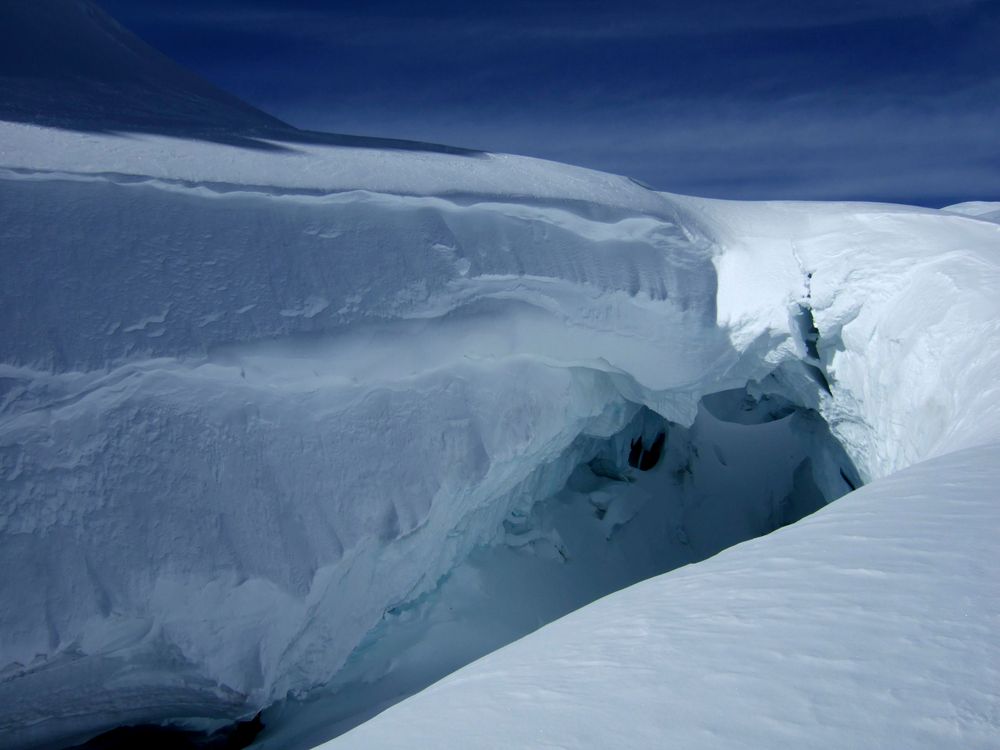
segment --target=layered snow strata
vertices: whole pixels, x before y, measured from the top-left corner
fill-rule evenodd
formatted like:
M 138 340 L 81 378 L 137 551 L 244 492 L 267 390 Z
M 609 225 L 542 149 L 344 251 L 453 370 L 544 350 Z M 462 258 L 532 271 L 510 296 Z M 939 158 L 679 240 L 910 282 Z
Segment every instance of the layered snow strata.
M 565 200 L 387 195 L 364 191 L 306 194 L 152 181 L 115 176 L 8 172 L 0 184 L 0 228 L 4 266 L 0 311 L 4 323 L 0 439 L 2 566 L 20 573 L 0 580 L 3 599 L 22 603 L 0 613 L 3 673 L 0 733 L 12 748 L 86 733 L 125 721 L 249 715 L 278 697 L 328 681 L 385 611 L 428 590 L 474 548 L 498 538 L 510 507 L 526 496 L 544 498 L 565 485 L 580 436 L 606 438 L 622 430 L 643 403 L 678 421 L 691 421 L 702 391 L 740 384 L 739 355 L 715 326 L 715 274 L 708 245 L 673 222 L 671 205 L 620 178 L 594 176 L 593 195 L 611 181 L 661 208 L 657 214 L 588 202 L 572 182 Z M 356 152 L 341 148 L 326 156 L 350 160 Z M 466 162 L 452 157 L 457 184 Z M 219 147 L 218 161 L 243 151 Z M 750 374 L 765 370 L 753 360 L 742 367 Z
M 998 436 L 995 396 L 998 225 L 949 213 L 867 205 L 730 204 L 654 194 L 625 179 L 528 159 L 285 144 L 261 151 L 150 136 L 104 136 L 4 124 L 0 195 L 0 362 L 0 566 L 18 573 L 0 578 L 0 597 L 20 604 L 0 611 L 0 735 L 11 748 L 85 734 L 123 721 L 246 716 L 290 692 L 301 693 L 332 679 L 387 611 L 417 601 L 479 548 L 505 542 L 504 522 L 515 508 L 559 493 L 588 454 L 580 447 L 621 434 L 643 407 L 684 428 L 694 424 L 702 396 L 755 384 L 755 397 L 782 398 L 823 415 L 864 479 L 880 477 L 921 457 Z

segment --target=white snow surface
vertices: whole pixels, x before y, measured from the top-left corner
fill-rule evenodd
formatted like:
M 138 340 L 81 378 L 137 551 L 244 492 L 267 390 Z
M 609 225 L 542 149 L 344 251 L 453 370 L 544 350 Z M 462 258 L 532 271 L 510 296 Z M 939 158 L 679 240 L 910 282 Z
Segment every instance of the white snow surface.
M 322 748 L 332 750 L 424 747 L 447 748 L 855 748 L 996 748 L 1000 675 L 996 638 L 1000 617 L 997 483 L 1000 478 L 1000 445 L 990 444 L 925 461 L 862 488 L 795 525 L 727 550 L 711 559 L 638 584 L 589 605 L 464 668 Z
M 748 727 L 746 738 L 838 748 L 898 726 L 910 747 L 983 746 L 997 730 L 993 480 L 1000 429 L 1000 225 L 958 213 L 878 204 L 730 203 L 655 193 L 621 177 L 520 157 L 273 142 L 269 150 L 153 135 L 90 133 L 0 122 L 0 570 L 0 650 L 0 737 L 8 748 L 57 743 L 124 722 L 179 718 L 235 718 L 331 681 L 386 613 L 430 594 L 476 551 L 503 543 L 510 513 L 560 492 L 591 446 L 623 433 L 643 405 L 676 424 L 694 425 L 703 395 L 753 384 L 820 412 L 869 486 L 800 525 L 612 596 L 473 666 L 340 740 L 360 746 L 614 746 L 655 746 L 667 735 L 725 747 L 730 729 Z
M 945 207 L 942 210 L 948 211 L 977 218 L 996 222 L 1000 222 L 1000 201 L 970 201 Z

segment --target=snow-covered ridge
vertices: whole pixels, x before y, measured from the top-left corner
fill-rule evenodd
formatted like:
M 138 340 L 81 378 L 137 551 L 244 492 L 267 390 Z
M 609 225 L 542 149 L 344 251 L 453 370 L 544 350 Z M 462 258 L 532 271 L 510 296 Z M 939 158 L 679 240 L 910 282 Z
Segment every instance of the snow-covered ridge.
M 508 155 L 470 152 L 409 143 L 410 148 L 386 148 L 385 141 L 360 139 L 358 145 L 304 141 L 293 133 L 244 140 L 234 144 L 164 135 L 126 132 L 99 135 L 0 121 L 0 166 L 25 173 L 59 173 L 124 182 L 138 178 L 226 193 L 243 188 L 251 192 L 274 194 L 324 195 L 339 192 L 365 190 L 377 193 L 449 197 L 460 201 L 477 196 L 540 201 L 555 200 L 659 215 L 670 208 L 655 193 L 627 178 L 545 160 Z
M 989 221 L 1000 222 L 1000 202 L 992 201 L 970 201 L 945 207 L 941 210 L 948 211 Z
M 206 82 L 147 45 L 88 0 L 6 0 L 0 10 L 0 119 L 95 131 L 124 128 L 165 132 L 224 132 L 230 135 L 258 130 L 289 129 L 285 124 Z

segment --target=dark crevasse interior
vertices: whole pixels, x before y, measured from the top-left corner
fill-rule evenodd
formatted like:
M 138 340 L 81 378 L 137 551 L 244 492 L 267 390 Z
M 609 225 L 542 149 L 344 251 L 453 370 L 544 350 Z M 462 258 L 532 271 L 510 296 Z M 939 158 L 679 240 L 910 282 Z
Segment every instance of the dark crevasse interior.
M 647 578 L 708 557 L 728 547 L 791 524 L 862 484 L 857 471 L 820 416 L 778 395 L 764 395 L 743 388 L 705 396 L 690 428 L 671 423 L 643 406 L 623 431 L 610 439 L 583 438 L 588 459 L 574 468 L 563 490 L 545 499 L 530 498 L 507 514 L 499 543 L 479 548 L 423 596 L 390 609 L 327 687 L 304 700 L 289 699 L 263 713 L 265 727 L 252 746 L 262 750 L 308 748 L 342 733 L 469 662 L 607 594 Z
M 304 699 L 289 698 L 252 720 L 206 732 L 155 726 L 119 728 L 91 740 L 79 750 L 115 750 L 123 747 L 216 750 L 250 747 L 266 750 L 310 748 L 348 730 L 458 668 L 594 600 L 639 581 L 713 555 L 726 548 L 797 521 L 862 484 L 854 466 L 819 415 L 777 394 L 763 394 L 748 387 L 704 396 L 693 424 L 684 428 L 641 406 L 625 429 L 609 439 L 582 437 L 570 453 L 588 457 L 573 468 L 564 487 L 550 498 L 526 497 L 507 514 L 497 543 L 478 548 L 425 595 L 391 608 L 325 688 Z
M 260 714 L 249 720 L 226 725 L 212 731 L 198 731 L 169 726 L 145 725 L 120 727 L 100 735 L 82 744 L 73 746 L 70 750 L 241 750 L 249 746 L 260 733 L 263 727 Z

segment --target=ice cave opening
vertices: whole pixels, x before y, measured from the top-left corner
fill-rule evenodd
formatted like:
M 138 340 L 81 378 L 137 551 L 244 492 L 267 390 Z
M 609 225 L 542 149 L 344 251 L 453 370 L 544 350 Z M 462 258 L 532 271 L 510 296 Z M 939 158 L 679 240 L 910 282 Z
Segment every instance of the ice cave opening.
M 388 608 L 328 685 L 304 695 L 287 697 L 251 720 L 228 725 L 187 724 L 114 729 L 78 747 L 88 750 L 110 750 L 131 745 L 140 734 L 144 745 L 168 748 L 307 748 L 345 732 L 460 667 L 592 601 L 647 578 L 708 558 L 723 549 L 794 523 L 862 484 L 858 470 L 818 412 L 754 384 L 703 396 L 690 427 L 670 421 L 645 406 L 633 404 L 634 417 L 612 437 L 580 436 L 566 452 L 575 463 L 566 469 L 564 457 L 539 472 L 567 478 L 555 493 L 539 497 L 537 489 L 551 482 L 529 482 L 507 511 L 497 543 L 479 546 L 428 590 Z
M 768 533 L 799 520 L 862 484 L 858 471 L 819 413 L 773 393 L 764 393 L 753 385 L 704 396 L 689 428 L 669 421 L 642 405 L 625 428 L 609 439 L 581 437 L 568 453 L 582 457 L 559 492 L 541 499 L 526 492 L 506 515 L 499 543 L 478 547 L 429 591 L 388 609 L 330 684 L 304 698 L 289 698 L 263 712 L 264 729 L 253 748 L 306 748 L 342 733 L 460 667 L 588 603 L 644 579 L 711 556 L 728 547 Z

